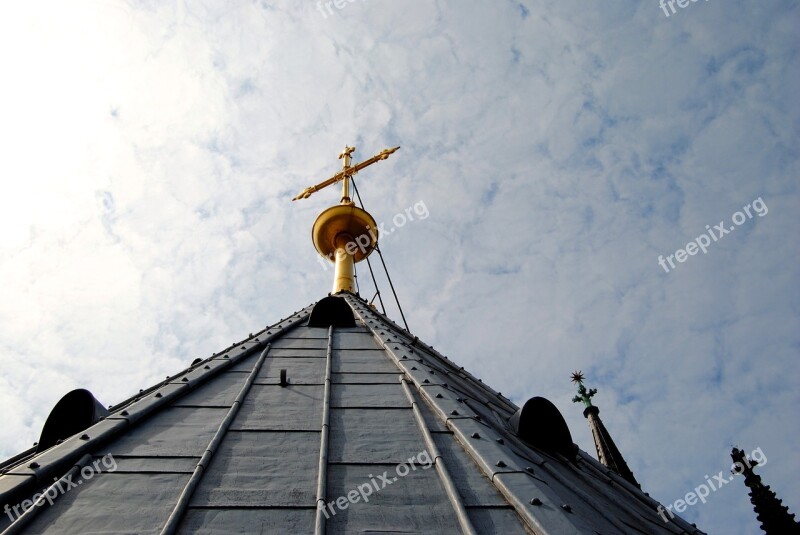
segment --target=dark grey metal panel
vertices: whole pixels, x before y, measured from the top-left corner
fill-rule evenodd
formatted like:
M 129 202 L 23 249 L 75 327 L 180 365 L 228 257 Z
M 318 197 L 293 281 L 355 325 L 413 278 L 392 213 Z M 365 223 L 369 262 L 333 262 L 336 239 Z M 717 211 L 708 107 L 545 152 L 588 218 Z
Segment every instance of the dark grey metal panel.
M 224 372 L 213 380 L 201 386 L 174 402 L 172 406 L 179 407 L 195 406 L 210 407 L 230 407 L 238 394 L 247 377 L 242 374 L 233 374 Z M 251 368 L 255 363 L 255 359 L 247 359 Z
M 359 497 L 356 503 L 343 499 L 347 506 L 344 510 L 332 505 L 328 510 L 328 533 L 415 533 L 435 535 L 460 533 L 454 512 L 445 494 L 434 468 L 413 470 L 403 477 L 399 477 L 393 466 L 333 465 L 329 469 L 327 493 L 327 502 L 334 501 L 341 497 L 346 498 L 349 493 L 358 489 L 359 485 L 369 485 L 374 476 L 379 489 L 366 498 L 370 501 L 365 502 Z M 384 487 L 377 476 L 385 472 L 385 478 L 393 482 Z
M 286 388 L 275 385 L 253 385 L 251 389 L 236 418 L 231 426 L 231 430 L 302 430 L 319 431 L 321 424 L 321 418 L 323 386 L 289 384 Z
M 372 332 L 357 320 L 356 321 L 357 325 L 354 327 L 335 327 L 333 332 L 340 333 L 370 333 Z
M 193 457 L 126 457 L 119 455 L 114 457 L 117 467 L 114 473 L 182 473 L 191 474 L 194 470 L 201 456 Z M 96 456 L 95 459 L 100 459 L 102 456 Z
M 308 327 L 306 324 L 293 330 L 284 337 L 287 338 L 314 338 L 327 340 L 328 332 L 328 327 Z
M 222 535 L 239 534 L 243 535 L 260 534 L 311 534 L 314 530 L 315 509 L 277 509 L 273 508 L 259 509 L 200 509 L 190 508 L 179 529 L 179 533 L 190 535 Z
M 368 463 L 400 463 L 417 454 L 424 449 L 424 443 L 415 422 L 411 408 L 406 409 L 331 409 L 330 420 L 330 429 L 329 462 Z
M 209 441 L 227 412 L 225 408 L 196 408 L 170 407 L 162 410 L 109 445 L 107 449 L 114 455 L 143 456 L 201 456 Z
M 280 384 L 280 373 L 281 369 L 287 370 L 287 378 L 291 384 L 321 384 L 324 382 L 326 365 L 326 359 L 299 357 L 269 357 L 264 363 L 256 379 L 256 384 Z
M 335 384 L 399 384 L 400 373 L 398 369 L 390 373 L 332 373 L 332 382 Z
M 320 441 L 318 432 L 229 432 L 215 455 L 200 484 L 191 502 L 191 506 L 237 507 L 291 506 L 314 506 Z
M 167 518 L 189 476 L 184 474 L 129 474 L 103 473 L 58 497 L 52 507 L 42 509 L 26 529 L 26 533 L 37 534 L 42 533 L 59 535 L 85 533 L 124 534 L 158 532 Z
M 327 340 L 323 338 L 288 338 L 282 337 L 272 342 L 272 347 L 277 348 L 306 349 L 326 349 L 327 345 Z
M 534 534 L 527 530 L 524 523 L 511 506 L 506 505 L 505 507 L 471 507 L 467 510 L 470 519 L 479 533 L 487 535 Z
M 337 384 L 333 386 L 331 394 L 331 408 L 354 407 L 411 407 L 398 380 L 395 384 L 381 384 L 377 385 L 367 384 Z
M 294 357 L 317 358 L 325 359 L 327 356 L 326 348 L 320 349 L 298 348 L 273 348 L 270 351 L 269 355 L 271 358 L 288 357 Z
M 334 332 L 333 349 L 360 350 L 376 350 L 382 348 L 371 333 L 360 333 L 342 332 L 337 329 Z
M 399 369 L 388 357 L 384 351 L 375 350 L 351 351 L 333 350 L 333 372 L 344 373 L 399 373 Z

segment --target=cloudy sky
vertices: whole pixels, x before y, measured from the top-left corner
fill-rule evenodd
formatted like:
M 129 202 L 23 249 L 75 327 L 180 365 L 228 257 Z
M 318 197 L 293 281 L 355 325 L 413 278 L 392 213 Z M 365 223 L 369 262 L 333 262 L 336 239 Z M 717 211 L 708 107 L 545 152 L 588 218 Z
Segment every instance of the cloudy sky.
M 403 149 L 357 178 L 365 205 L 389 231 L 380 242 L 412 331 L 518 403 L 541 394 L 561 408 L 580 447 L 595 452 L 580 407 L 572 403 L 571 371 L 583 369 L 608 427 L 646 491 L 667 505 L 730 466 L 729 448 L 760 449 L 768 461 L 759 471 L 794 511 L 800 515 L 799 397 L 800 178 L 800 6 L 795 1 L 713 0 L 662 10 L 656 1 L 340 0 L 340 8 L 313 1 L 98 1 L 7 3 L 0 18 L 0 177 L 0 367 L 0 456 L 5 458 L 33 444 L 54 402 L 72 388 L 85 387 L 110 405 L 328 294 L 333 276 L 316 259 L 309 232 L 316 214 L 339 197 L 330 189 L 296 204 L 289 201 L 299 190 L 336 172 L 343 145 L 357 145 L 356 161 L 396 144 Z M 759 532 L 744 486 L 738 478 L 683 514 L 709 533 L 748 534 Z M 410 207 L 415 219 L 396 226 L 392 218 Z M 361 264 L 361 295 L 375 293 Z M 387 302 L 388 315 L 400 320 L 396 307 Z

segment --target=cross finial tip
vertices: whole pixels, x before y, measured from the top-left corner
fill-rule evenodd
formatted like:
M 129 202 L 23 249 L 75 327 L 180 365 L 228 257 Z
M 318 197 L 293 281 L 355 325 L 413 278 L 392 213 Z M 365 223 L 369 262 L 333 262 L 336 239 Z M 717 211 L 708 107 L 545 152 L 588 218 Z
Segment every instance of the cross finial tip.
M 340 159 L 342 159 L 348 156 L 350 156 L 356 151 L 355 147 L 349 146 L 346 145 L 345 147 L 338 157 Z

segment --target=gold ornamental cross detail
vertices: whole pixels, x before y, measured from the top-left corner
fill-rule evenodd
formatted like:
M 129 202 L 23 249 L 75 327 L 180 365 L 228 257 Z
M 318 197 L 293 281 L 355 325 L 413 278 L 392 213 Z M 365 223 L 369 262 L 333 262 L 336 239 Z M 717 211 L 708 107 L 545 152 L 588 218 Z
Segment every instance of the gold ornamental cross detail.
M 351 156 L 355 151 L 355 147 L 346 146 L 344 150 L 340 153 L 339 158 L 343 160 L 343 166 L 342 170 L 331 177 L 315 185 L 306 188 L 291 200 L 294 201 L 307 198 L 316 192 L 330 185 L 343 181 L 342 194 L 341 203 L 350 203 L 349 190 L 349 186 L 350 178 L 361 170 L 379 161 L 384 160 L 400 148 L 399 146 L 389 149 L 385 149 L 376 155 L 362 162 L 351 166 Z

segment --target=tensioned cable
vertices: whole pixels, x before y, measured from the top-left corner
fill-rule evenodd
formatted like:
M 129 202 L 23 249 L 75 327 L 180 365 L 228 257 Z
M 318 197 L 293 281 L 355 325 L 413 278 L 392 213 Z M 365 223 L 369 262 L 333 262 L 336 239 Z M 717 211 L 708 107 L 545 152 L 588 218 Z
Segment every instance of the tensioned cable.
M 376 281 L 369 257 L 367 256 L 366 258 L 371 277 L 376 291 L 383 314 L 386 315 L 386 310 L 382 298 L 380 290 L 377 285 L 377 281 Z M 364 208 L 364 206 L 359 193 L 352 176 L 351 179 L 351 183 L 352 183 L 362 209 Z
M 358 280 L 357 265 L 358 264 L 354 264 L 354 278 L 356 293 L 360 295 L 360 288 Z
M 376 280 L 370 263 L 369 256 L 366 259 L 374 286 L 376 290 L 376 294 L 379 300 L 380 305 L 383 313 L 385 316 L 386 312 L 385 307 L 381 295 L 380 290 L 378 289 Z M 373 299 L 374 302 L 374 296 Z
M 381 251 L 377 243 L 376 242 L 375 249 L 378 254 L 382 264 L 395 300 L 399 310 L 406 329 L 409 333 L 411 332 L 408 325 L 394 287 Z M 357 187 L 352 176 L 350 179 L 362 209 L 365 209 Z M 380 300 L 380 293 L 376 285 L 376 290 L 378 290 L 378 295 Z M 370 267 L 370 272 L 372 273 L 371 265 L 367 262 Z M 383 303 L 381 299 L 381 305 L 383 309 Z M 383 312 L 385 316 L 385 307 Z M 373 276 L 373 282 L 374 280 L 374 274 Z

